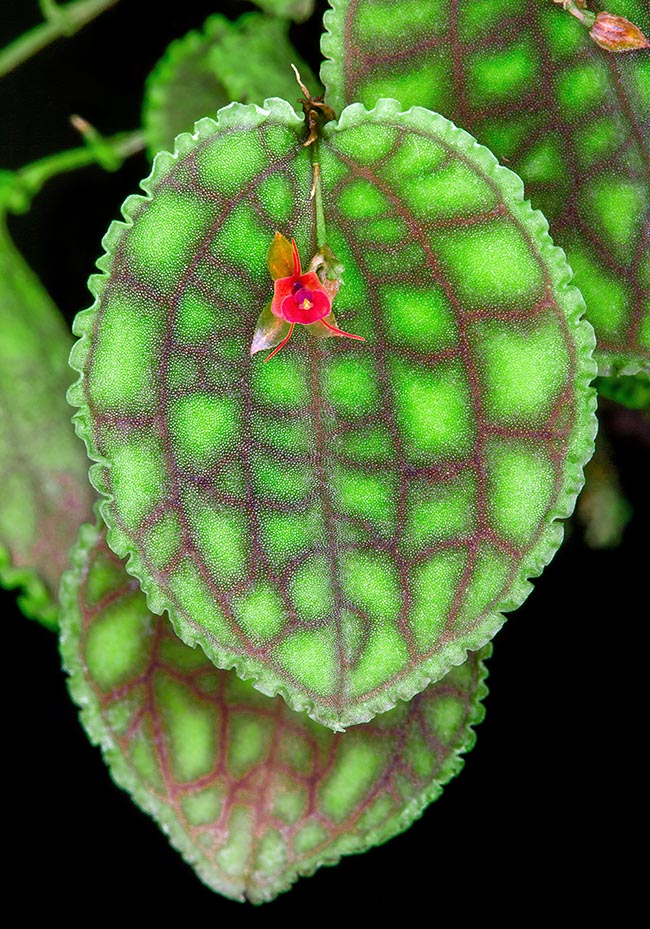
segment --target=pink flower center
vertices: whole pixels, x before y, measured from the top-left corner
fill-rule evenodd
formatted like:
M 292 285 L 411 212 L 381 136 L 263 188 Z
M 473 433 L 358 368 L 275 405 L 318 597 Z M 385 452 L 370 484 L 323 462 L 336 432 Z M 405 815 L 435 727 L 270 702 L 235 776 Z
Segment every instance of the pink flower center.
M 299 309 L 304 310 L 310 310 L 314 305 L 313 292 L 305 288 L 298 287 L 294 294 L 294 299 L 295 299 Z
M 331 301 L 325 292 L 318 289 L 306 286 L 298 279 L 291 286 L 291 291 L 282 300 L 279 315 L 288 322 L 308 325 L 328 316 L 331 311 Z

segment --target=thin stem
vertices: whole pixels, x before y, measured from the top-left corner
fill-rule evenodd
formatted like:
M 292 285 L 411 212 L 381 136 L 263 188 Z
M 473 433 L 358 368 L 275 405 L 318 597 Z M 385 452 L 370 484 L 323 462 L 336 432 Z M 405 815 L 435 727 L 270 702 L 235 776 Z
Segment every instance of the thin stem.
M 564 10 L 572 15 L 587 28 L 591 28 L 594 24 L 596 18 L 596 14 L 586 9 L 586 0 L 554 0 L 552 1 L 562 6 Z
M 19 178 L 32 194 L 38 192 L 46 181 L 56 175 L 64 173 L 95 163 L 101 162 L 104 153 L 92 146 L 82 146 L 44 157 L 16 171 Z M 143 133 L 139 130 L 126 133 L 120 133 L 102 140 L 101 148 L 112 153 L 116 160 L 115 167 L 119 166 L 124 159 L 144 149 L 145 141 Z
M 46 4 L 41 3 L 41 8 L 46 15 L 45 21 L 23 34 L 0 51 L 0 77 L 4 76 L 59 37 L 72 35 L 103 12 L 116 4 L 120 0 L 75 0 L 62 7 L 50 2 Z
M 4 199 L 8 208 L 17 212 L 25 212 L 29 207 L 30 201 L 50 178 L 96 163 L 109 170 L 116 170 L 126 158 L 144 149 L 145 139 L 141 130 L 119 134 L 79 147 L 44 157 L 14 172 L 7 172 L 4 179 L 9 190 L 2 196 L 2 189 L 0 185 L 0 207 Z
M 315 139 L 311 145 L 313 180 L 312 194 L 315 204 L 316 234 L 317 239 L 316 246 L 317 250 L 321 249 L 326 243 L 326 234 L 325 217 L 323 205 L 321 178 L 320 153 L 320 143 L 319 139 Z
M 322 197 L 320 157 L 320 140 L 321 120 L 327 121 L 335 118 L 334 111 L 319 98 L 313 99 L 309 90 L 304 83 L 296 66 L 291 64 L 296 80 L 304 95 L 302 102 L 309 134 L 307 139 L 303 144 L 310 147 L 312 159 L 312 186 L 311 197 L 315 200 L 317 250 L 321 249 L 326 243 L 326 235 L 325 220 Z

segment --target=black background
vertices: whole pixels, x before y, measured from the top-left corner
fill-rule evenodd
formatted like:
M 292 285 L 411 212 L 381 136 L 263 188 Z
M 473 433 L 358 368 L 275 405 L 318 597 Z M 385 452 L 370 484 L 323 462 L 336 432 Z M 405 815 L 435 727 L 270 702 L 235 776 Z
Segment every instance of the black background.
M 18 613 L 13 594 L 3 593 L 2 742 L 4 748 L 1 834 L 6 856 L 3 904 L 24 914 L 115 919 L 233 918 L 245 924 L 273 917 L 324 920 L 360 916 L 407 920 L 417 915 L 428 925 L 450 920 L 465 925 L 486 913 L 526 925 L 541 918 L 581 918 L 614 907 L 622 920 L 637 887 L 637 865 L 629 842 L 640 835 L 643 801 L 640 753 L 645 742 L 645 644 L 647 619 L 650 446 L 633 432 L 640 419 L 620 416 L 610 408 L 604 412 L 624 488 L 636 511 L 620 549 L 601 553 L 586 550 L 577 527 L 536 585 L 536 590 L 499 633 L 490 667 L 487 715 L 463 772 L 408 832 L 361 856 L 351 857 L 302 881 L 272 904 L 259 908 L 233 903 L 205 889 L 153 824 L 111 781 L 98 749 L 88 743 L 67 694 L 54 635 Z M 246 3 L 188 0 L 167 12 L 161 4 L 124 0 L 71 40 L 60 40 L 0 82 L 0 167 L 17 168 L 43 155 L 79 144 L 67 116 L 79 112 L 106 134 L 138 127 L 143 80 L 170 41 L 218 10 L 231 15 L 249 7 Z M 111 176 L 94 167 L 51 181 L 27 215 L 11 219 L 13 237 L 68 319 L 89 303 L 86 281 L 100 252 L 100 238 L 149 167 L 142 155 Z M 36 1 L 1 0 L 0 46 L 39 20 Z M 318 67 L 318 35 L 303 26 L 292 29 L 303 56 Z

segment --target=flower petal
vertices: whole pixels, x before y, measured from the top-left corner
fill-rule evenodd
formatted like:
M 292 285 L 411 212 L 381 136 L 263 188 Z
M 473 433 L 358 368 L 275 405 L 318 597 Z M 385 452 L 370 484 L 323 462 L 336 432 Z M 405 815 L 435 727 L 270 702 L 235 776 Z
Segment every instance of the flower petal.
M 293 250 L 290 241 L 277 231 L 267 253 L 267 263 L 269 271 L 273 280 L 277 280 L 278 278 L 291 277 L 294 269 L 293 258 Z
M 302 288 L 295 294 L 291 294 L 284 299 L 281 306 L 283 318 L 290 322 L 306 325 L 311 324 L 329 315 L 331 308 L 329 297 L 322 291 Z
M 280 318 L 272 312 L 271 303 L 268 303 L 258 318 L 249 354 L 253 355 L 258 352 L 278 345 L 286 335 L 289 329 L 289 325 L 285 320 Z

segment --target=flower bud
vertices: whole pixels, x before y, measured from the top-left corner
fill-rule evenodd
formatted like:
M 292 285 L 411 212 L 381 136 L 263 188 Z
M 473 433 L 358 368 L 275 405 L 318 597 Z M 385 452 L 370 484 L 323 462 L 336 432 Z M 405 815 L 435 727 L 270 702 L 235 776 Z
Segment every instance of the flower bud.
M 650 43 L 640 29 L 626 19 L 603 11 L 597 15 L 595 22 L 589 33 L 594 42 L 607 51 L 618 52 L 646 48 L 650 48 Z

